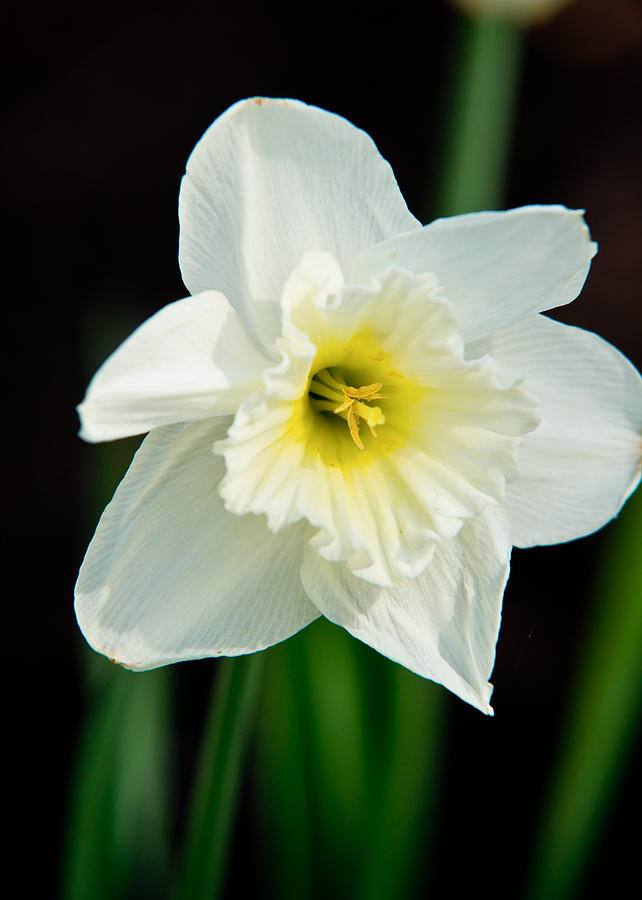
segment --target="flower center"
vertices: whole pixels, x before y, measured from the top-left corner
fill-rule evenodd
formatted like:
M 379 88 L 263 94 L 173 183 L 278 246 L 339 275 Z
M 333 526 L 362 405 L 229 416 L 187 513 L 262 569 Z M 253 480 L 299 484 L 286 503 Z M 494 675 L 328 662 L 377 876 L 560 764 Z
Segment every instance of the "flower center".
M 360 419 L 365 420 L 373 436 L 377 437 L 375 427 L 384 424 L 386 418 L 379 407 L 367 405 L 373 400 L 389 398 L 389 395 L 380 393 L 383 383 L 377 382 L 361 387 L 352 387 L 347 384 L 341 372 L 335 368 L 323 368 L 313 377 L 309 389 L 309 399 L 315 409 L 322 412 L 331 412 L 342 417 L 347 423 L 351 437 L 359 449 L 365 450 L 359 434 Z

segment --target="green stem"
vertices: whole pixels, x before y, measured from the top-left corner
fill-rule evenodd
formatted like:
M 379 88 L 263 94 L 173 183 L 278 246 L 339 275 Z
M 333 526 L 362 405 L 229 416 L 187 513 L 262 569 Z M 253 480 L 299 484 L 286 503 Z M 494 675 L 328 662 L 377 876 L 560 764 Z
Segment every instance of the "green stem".
M 347 884 L 350 888 L 346 893 L 354 894 L 353 884 L 358 882 L 358 861 L 369 826 L 368 800 L 372 786 L 369 765 L 374 737 L 369 734 L 366 712 L 374 687 L 369 671 L 368 658 L 371 653 L 344 630 L 322 619 L 309 628 L 304 636 L 307 697 L 308 732 L 312 738 L 309 743 L 309 795 L 314 816 L 312 824 L 318 885 L 312 896 L 340 895 Z M 390 664 L 379 659 L 386 669 Z
M 637 734 L 642 696 L 642 565 L 640 553 L 642 530 L 642 493 L 638 492 L 611 527 L 610 544 L 595 599 L 595 606 L 567 719 L 568 724 L 541 824 L 528 897 L 532 900 L 563 900 L 577 895 L 595 845 Z
M 71 900 L 97 900 L 134 895 L 139 898 L 157 897 L 163 886 L 168 862 L 168 755 L 169 676 L 166 671 L 134 674 L 112 666 L 103 660 L 101 683 L 93 698 L 91 715 L 80 743 L 73 780 L 62 896 Z
M 365 845 L 365 856 L 356 893 L 357 900 L 384 900 L 424 895 L 417 888 L 418 861 L 421 857 L 424 876 L 426 872 L 426 854 L 422 847 L 430 846 L 441 758 L 445 696 L 443 690 L 398 666 L 390 666 L 389 680 L 391 710 L 386 730 L 381 739 L 384 743 L 381 774 L 370 784 L 372 809 L 368 822 L 369 833 Z
M 439 181 L 434 198 L 427 206 L 438 215 L 452 215 L 473 211 L 497 208 L 503 199 L 514 111 L 522 59 L 523 33 L 516 25 L 496 19 L 460 19 L 454 41 L 452 91 L 444 117 L 446 122 L 442 164 L 439 169 Z
M 305 632 L 267 651 L 265 678 L 262 684 L 257 745 L 256 794 L 258 799 L 261 840 L 262 865 L 268 888 L 272 888 L 275 896 L 303 899 L 311 895 L 310 889 L 313 878 L 313 849 L 312 824 L 316 819 L 312 809 L 310 785 L 310 745 L 314 739 L 310 726 L 308 686 L 306 677 Z
M 112 689 L 107 688 L 101 702 L 95 702 L 93 711 L 81 738 L 73 775 L 66 856 L 62 895 L 65 900 L 106 900 L 113 892 L 113 837 L 111 808 L 108 789 L 113 780 L 114 755 L 112 738 L 116 735 L 125 699 L 123 683 L 115 683 Z
M 246 658 L 221 660 L 217 665 L 216 681 L 202 745 L 200 761 L 194 783 L 193 795 L 182 864 L 173 896 L 178 900 L 212 900 L 220 895 L 240 784 L 241 774 L 255 712 L 260 675 L 263 665 L 262 654 L 255 654 Z

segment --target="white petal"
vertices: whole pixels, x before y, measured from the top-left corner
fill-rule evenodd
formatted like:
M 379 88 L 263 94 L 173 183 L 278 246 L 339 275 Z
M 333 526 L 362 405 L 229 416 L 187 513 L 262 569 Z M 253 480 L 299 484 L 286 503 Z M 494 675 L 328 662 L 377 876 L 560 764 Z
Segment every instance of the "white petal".
M 586 278 L 596 247 L 591 241 L 581 211 L 572 211 L 560 206 L 529 206 L 503 212 L 475 213 L 437 220 L 419 231 L 393 237 L 365 251 L 354 260 L 349 275 L 350 280 L 365 280 L 379 273 L 392 263 L 417 273 L 430 272 L 436 275 L 443 292 L 452 302 L 460 323 L 460 332 L 468 342 L 487 335 L 530 313 L 546 310 L 569 303 L 578 295 Z
M 82 423 L 81 436 L 88 441 L 102 441 L 143 433 L 163 425 L 231 414 L 260 381 L 262 370 L 270 363 L 256 348 L 247 335 L 240 320 L 223 295 L 211 291 L 167 305 L 141 325 L 106 361 L 91 381 L 84 401 L 78 408 Z
M 524 320 L 480 343 L 480 349 L 491 353 L 507 372 L 525 376 L 524 387 L 540 401 L 541 426 L 526 436 L 518 455 L 519 477 L 507 487 L 512 510 L 514 545 L 521 546 L 556 543 L 574 539 L 593 532 L 615 516 L 640 479 L 642 452 L 642 379 L 630 362 L 614 347 L 590 332 L 563 325 L 541 315 Z
M 306 550 L 301 575 L 307 593 L 324 615 L 376 650 L 420 675 L 441 684 L 485 713 L 493 714 L 489 703 L 492 687 L 488 682 L 494 664 L 495 648 L 499 628 L 503 593 L 509 571 L 510 543 L 506 511 L 489 507 L 481 516 L 466 523 L 455 539 L 440 542 L 429 565 L 420 576 L 384 589 L 352 575 L 345 566 L 323 560 L 311 549 Z
M 407 209 L 388 163 L 382 158 L 370 137 L 341 117 L 296 101 L 255 98 L 235 104 L 214 122 L 196 146 L 189 159 L 179 198 L 180 238 L 180 264 L 184 280 L 191 293 L 214 288 L 225 293 L 257 340 L 268 346 L 276 336 L 279 324 L 278 304 L 286 279 L 307 251 L 330 251 L 342 265 L 359 251 L 395 233 L 421 227 Z
M 82 631 L 92 647 L 130 668 L 146 669 L 181 660 L 222 655 L 236 655 L 256 651 L 287 638 L 319 615 L 302 590 L 299 575 L 303 546 L 302 528 L 292 528 L 273 535 L 268 532 L 263 517 L 226 514 L 217 489 L 225 466 L 212 452 L 212 444 L 223 436 L 228 419 L 157 429 L 145 439 L 120 487 L 103 514 L 80 571 L 76 591 L 76 613 Z

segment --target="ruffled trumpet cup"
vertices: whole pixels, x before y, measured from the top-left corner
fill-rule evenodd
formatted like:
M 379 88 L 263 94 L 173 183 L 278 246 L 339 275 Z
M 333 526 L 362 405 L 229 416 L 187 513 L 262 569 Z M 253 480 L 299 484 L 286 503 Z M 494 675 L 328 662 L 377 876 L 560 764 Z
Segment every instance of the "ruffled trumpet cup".
M 84 439 L 97 442 L 150 431 L 97 527 L 75 589 L 78 622 L 91 646 L 124 665 L 141 670 L 185 659 L 249 653 L 275 644 L 323 614 L 388 657 L 443 685 L 488 714 L 491 676 L 511 548 L 571 540 L 598 528 L 615 515 L 640 478 L 642 398 L 641 376 L 620 353 L 595 335 L 559 324 L 540 314 L 577 297 L 595 251 L 581 214 L 561 207 L 535 207 L 446 218 L 423 227 L 407 210 L 390 168 L 367 135 L 340 117 L 298 102 L 254 99 L 231 106 L 206 132 L 189 159 L 180 194 L 180 265 L 192 297 L 168 305 L 145 323 L 101 366 L 79 408 Z

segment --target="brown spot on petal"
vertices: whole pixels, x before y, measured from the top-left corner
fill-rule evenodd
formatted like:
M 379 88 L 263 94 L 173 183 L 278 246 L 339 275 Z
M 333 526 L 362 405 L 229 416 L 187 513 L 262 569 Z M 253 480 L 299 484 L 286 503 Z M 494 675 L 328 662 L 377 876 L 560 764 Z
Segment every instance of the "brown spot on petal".
M 135 672 L 140 671 L 137 667 L 128 665 L 114 658 L 108 657 L 110 663 L 117 665 L 129 671 Z

